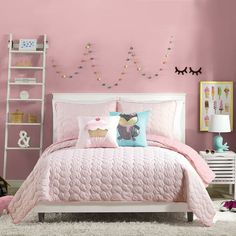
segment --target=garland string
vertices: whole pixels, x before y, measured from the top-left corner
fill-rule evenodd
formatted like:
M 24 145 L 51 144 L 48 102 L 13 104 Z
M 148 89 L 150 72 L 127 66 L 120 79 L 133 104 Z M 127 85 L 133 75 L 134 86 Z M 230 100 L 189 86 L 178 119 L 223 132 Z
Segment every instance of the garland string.
M 133 64 L 137 71 L 140 75 L 141 78 L 145 78 L 149 80 L 153 79 L 154 78 L 158 78 L 166 65 L 167 65 L 169 56 L 173 48 L 173 36 L 171 36 L 168 42 L 168 46 L 166 50 L 162 59 L 161 65 L 156 73 L 152 74 L 148 73 L 146 73 L 140 63 L 133 46 L 130 46 L 126 56 L 125 63 L 120 73 L 116 80 L 112 83 L 108 84 L 103 81 L 103 77 L 101 73 L 97 68 L 95 61 L 95 57 L 92 54 L 93 52 L 91 43 L 87 43 L 85 46 L 85 51 L 79 65 L 76 68 L 72 73 L 68 74 L 64 73 L 56 63 L 54 59 L 51 60 L 52 66 L 55 70 L 56 74 L 60 76 L 60 78 L 67 79 L 71 79 L 79 75 L 79 71 L 83 69 L 84 68 L 84 64 L 89 63 L 92 71 L 95 76 L 96 81 L 99 82 L 100 86 L 107 87 L 105 88 L 110 89 L 114 87 L 117 87 L 123 80 L 131 63 L 133 63 Z

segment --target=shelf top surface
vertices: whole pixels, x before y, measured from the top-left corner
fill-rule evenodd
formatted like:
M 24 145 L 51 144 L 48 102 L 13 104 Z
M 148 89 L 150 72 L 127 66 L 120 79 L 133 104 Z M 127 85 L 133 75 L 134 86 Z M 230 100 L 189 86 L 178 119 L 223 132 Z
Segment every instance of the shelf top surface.
M 27 85 L 25 86 L 30 85 L 42 85 L 44 84 L 39 82 L 31 83 L 23 83 L 13 82 L 9 82 L 10 85 Z
M 35 66 L 10 66 L 11 69 L 44 69 L 44 67 L 43 67 L 37 66 L 39 67 Z
M 18 122 L 19 123 L 14 122 L 16 123 L 11 122 L 7 122 L 8 125 L 20 125 L 18 126 L 23 125 L 41 125 L 41 123 L 28 123 L 30 122 L 26 123 L 22 123 Z
M 29 51 L 31 50 L 27 51 L 23 51 L 15 50 L 10 50 L 11 53 L 34 53 L 38 54 L 39 53 L 40 54 L 44 52 L 45 51 L 40 50 L 42 51 L 37 50 L 39 51 Z
M 215 152 L 214 154 L 208 153 L 207 153 L 204 151 L 200 151 L 199 153 L 202 157 L 207 158 L 222 157 L 234 157 L 234 158 L 236 157 L 236 153 L 232 151 L 226 151 L 222 153 L 219 153 Z

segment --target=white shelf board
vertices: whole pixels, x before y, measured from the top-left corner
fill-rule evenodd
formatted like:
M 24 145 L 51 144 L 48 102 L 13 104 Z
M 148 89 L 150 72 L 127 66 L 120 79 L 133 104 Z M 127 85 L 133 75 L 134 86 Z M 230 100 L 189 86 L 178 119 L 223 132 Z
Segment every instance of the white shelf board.
M 42 124 L 40 123 L 15 123 L 7 122 L 6 124 L 10 126 L 10 125 L 13 126 L 39 126 Z
M 40 147 L 31 147 L 27 148 L 13 147 L 6 147 L 6 150 L 40 150 Z
M 9 82 L 10 85 L 24 85 L 28 86 L 28 85 L 32 86 L 36 85 L 34 86 L 40 86 L 38 85 L 42 86 L 44 84 L 42 83 L 19 83 L 13 82 Z
M 29 101 L 42 101 L 42 99 L 25 99 L 15 98 L 11 98 L 7 100 L 10 101 L 26 101 L 24 102 Z
M 31 54 L 29 53 L 33 54 L 35 53 L 36 54 L 43 54 L 44 51 L 24 51 L 14 50 L 10 50 L 11 53 L 22 53 L 26 54 L 24 53 L 29 54 L 27 53 Z
M 40 67 L 26 66 L 10 66 L 10 69 L 36 69 L 43 70 L 44 68 L 45 67 Z

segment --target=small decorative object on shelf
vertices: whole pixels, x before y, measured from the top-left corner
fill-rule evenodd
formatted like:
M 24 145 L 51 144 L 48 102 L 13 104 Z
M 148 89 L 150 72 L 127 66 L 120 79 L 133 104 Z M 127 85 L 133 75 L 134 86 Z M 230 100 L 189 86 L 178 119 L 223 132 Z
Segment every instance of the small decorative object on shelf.
M 35 51 L 37 47 L 37 40 L 35 39 L 20 39 L 19 42 L 19 51 Z
M 25 90 L 20 91 L 20 92 L 19 96 L 20 94 L 20 99 L 29 99 L 29 93 Z
M 28 123 L 37 123 L 37 116 L 29 113 L 28 116 Z
M 16 66 L 21 67 L 32 67 L 32 62 L 29 60 L 28 60 L 24 59 L 26 60 L 21 60 L 17 62 L 16 61 Z
M 13 123 L 23 123 L 23 119 L 24 113 L 19 111 L 18 108 L 15 112 L 11 113 L 10 114 L 10 122 Z
M 7 195 L 8 191 L 8 189 L 9 183 L 4 179 L 0 176 L 0 197 Z
M 28 137 L 28 135 L 26 131 L 22 130 L 21 130 L 19 134 L 19 138 L 20 137 L 18 141 L 18 146 L 22 148 L 26 148 L 30 147 L 29 143 L 30 141 L 30 137 Z

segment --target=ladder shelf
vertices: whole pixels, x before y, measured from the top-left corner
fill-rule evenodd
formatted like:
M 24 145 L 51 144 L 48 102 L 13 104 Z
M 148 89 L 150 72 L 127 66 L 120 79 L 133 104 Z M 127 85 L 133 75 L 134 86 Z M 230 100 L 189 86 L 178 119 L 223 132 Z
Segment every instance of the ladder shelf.
M 39 155 L 43 154 L 42 153 L 43 143 L 43 128 L 44 114 L 45 92 L 45 84 L 46 62 L 46 53 L 48 46 L 47 36 L 44 34 L 41 38 L 37 43 L 36 50 L 28 51 L 19 50 L 19 44 L 18 40 L 13 40 L 13 36 L 14 35 L 10 34 L 8 44 L 8 79 L 7 86 L 6 109 L 5 138 L 4 158 L 3 169 L 3 177 L 7 180 L 7 164 L 9 156 L 8 152 L 13 150 L 22 151 L 39 151 Z M 13 127 L 27 127 L 35 129 L 31 127 L 40 127 L 39 138 L 39 144 L 35 147 L 23 147 L 17 146 L 17 143 L 9 146 L 9 140 L 11 139 L 9 129 L 11 127 L 11 129 L 16 129 Z M 38 122 L 37 121 L 32 123 L 23 121 L 21 122 L 15 122 L 9 118 L 10 112 L 12 110 L 11 106 L 19 104 L 16 102 L 24 102 L 23 110 L 27 106 L 27 102 L 34 102 L 40 105 L 40 118 Z M 40 98 L 30 98 L 24 99 L 19 97 L 11 96 L 11 89 L 16 88 L 18 85 L 20 89 L 23 86 L 32 86 L 24 88 L 24 91 L 33 86 L 40 90 Z M 18 57 L 17 56 L 18 54 L 26 57 L 30 56 L 29 58 L 39 55 L 42 59 L 40 61 L 40 65 L 26 66 L 18 66 L 13 64 L 13 58 L 14 56 L 17 62 Z M 12 77 L 21 71 L 29 75 L 30 72 L 30 79 L 32 74 L 38 71 L 40 71 L 40 79 L 32 82 L 27 78 L 21 78 L 27 81 L 20 81 L 14 82 Z M 32 106 L 37 106 L 36 104 L 32 103 L 31 107 Z

